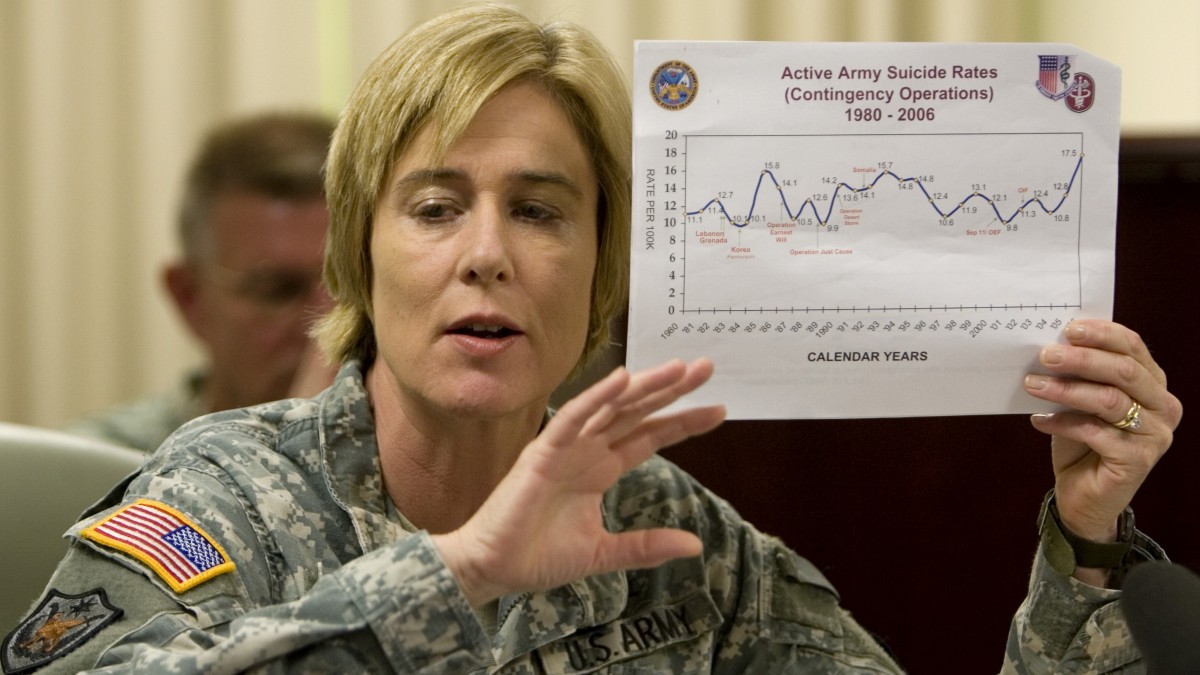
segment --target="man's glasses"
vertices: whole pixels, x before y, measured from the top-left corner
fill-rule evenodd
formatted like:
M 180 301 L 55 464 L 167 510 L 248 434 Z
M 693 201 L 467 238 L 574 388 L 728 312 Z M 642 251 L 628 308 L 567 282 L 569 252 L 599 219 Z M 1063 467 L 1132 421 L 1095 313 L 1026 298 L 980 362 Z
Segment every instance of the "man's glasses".
M 307 304 L 313 296 L 313 290 L 322 284 L 320 271 L 304 273 L 294 270 L 261 268 L 243 272 L 232 270 L 214 263 L 206 266 L 212 273 L 212 277 L 217 283 L 238 296 L 266 309 L 283 310 Z

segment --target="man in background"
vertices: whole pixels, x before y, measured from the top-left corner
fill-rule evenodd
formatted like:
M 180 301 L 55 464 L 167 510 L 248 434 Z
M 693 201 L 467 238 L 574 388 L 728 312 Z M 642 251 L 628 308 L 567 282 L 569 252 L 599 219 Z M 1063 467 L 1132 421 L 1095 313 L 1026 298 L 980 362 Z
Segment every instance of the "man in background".
M 75 420 L 66 430 L 151 452 L 178 426 L 202 414 L 295 396 L 312 396 L 330 383 L 335 371 L 323 361 L 307 334 L 312 321 L 331 305 L 320 279 L 328 217 L 323 192 L 322 171 L 334 122 L 315 114 L 274 113 L 233 120 L 212 130 L 204 139 L 186 177 L 177 223 L 182 257 L 166 266 L 161 279 L 179 313 L 206 353 L 207 365 L 187 375 L 175 391 L 145 398 Z

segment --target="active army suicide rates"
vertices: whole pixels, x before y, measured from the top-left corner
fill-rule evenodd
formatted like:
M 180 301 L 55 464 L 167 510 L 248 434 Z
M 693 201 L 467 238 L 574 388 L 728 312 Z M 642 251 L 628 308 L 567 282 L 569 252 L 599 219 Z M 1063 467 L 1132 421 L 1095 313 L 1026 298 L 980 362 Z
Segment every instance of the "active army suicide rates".
M 885 76 L 889 80 L 907 80 L 911 79 L 942 80 L 948 77 L 955 79 L 998 79 L 998 69 L 975 66 L 953 65 L 949 67 L 930 65 L 880 68 L 851 68 L 843 66 L 838 70 L 808 66 L 796 67 L 784 66 L 780 79 L 813 81 L 830 80 L 844 80 L 878 82 Z M 806 89 L 799 87 L 789 87 L 784 94 L 787 102 L 812 101 L 841 101 L 847 104 L 873 100 L 890 104 L 898 91 L 889 89 L 868 90 L 844 89 L 829 86 L 822 89 Z M 980 88 L 959 87 L 916 89 L 905 85 L 899 89 L 900 99 L 913 102 L 943 100 L 974 100 L 991 101 L 994 95 L 992 87 Z

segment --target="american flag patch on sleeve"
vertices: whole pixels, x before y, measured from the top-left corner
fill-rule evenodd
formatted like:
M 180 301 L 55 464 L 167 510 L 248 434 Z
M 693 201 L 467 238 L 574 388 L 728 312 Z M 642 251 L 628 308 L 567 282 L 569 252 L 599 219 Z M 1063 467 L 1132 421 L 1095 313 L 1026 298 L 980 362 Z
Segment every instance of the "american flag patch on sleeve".
M 178 594 L 219 575 L 234 569 L 235 565 L 217 542 L 180 512 L 164 504 L 146 499 L 140 499 L 81 531 L 81 536 L 102 545 L 128 554 L 151 568 Z

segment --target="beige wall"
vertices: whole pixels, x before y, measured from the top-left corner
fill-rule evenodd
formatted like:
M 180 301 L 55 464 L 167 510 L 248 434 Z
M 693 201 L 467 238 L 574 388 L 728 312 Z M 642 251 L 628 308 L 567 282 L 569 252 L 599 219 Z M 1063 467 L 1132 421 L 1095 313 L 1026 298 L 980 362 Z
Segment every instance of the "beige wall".
M 425 0 L 0 0 L 0 318 L 0 419 L 55 427 L 79 412 L 167 386 L 199 356 L 165 302 L 157 282 L 158 271 L 175 247 L 170 226 L 180 173 L 201 131 L 221 117 L 271 107 L 315 107 L 335 113 L 366 63 L 407 26 L 458 3 Z M 1068 41 L 1123 66 L 1123 125 L 1129 133 L 1200 133 L 1200 3 L 1188 0 L 1131 3 L 1120 0 L 911 0 L 550 0 L 515 2 L 538 17 L 574 19 L 592 28 L 628 68 L 633 39 Z

